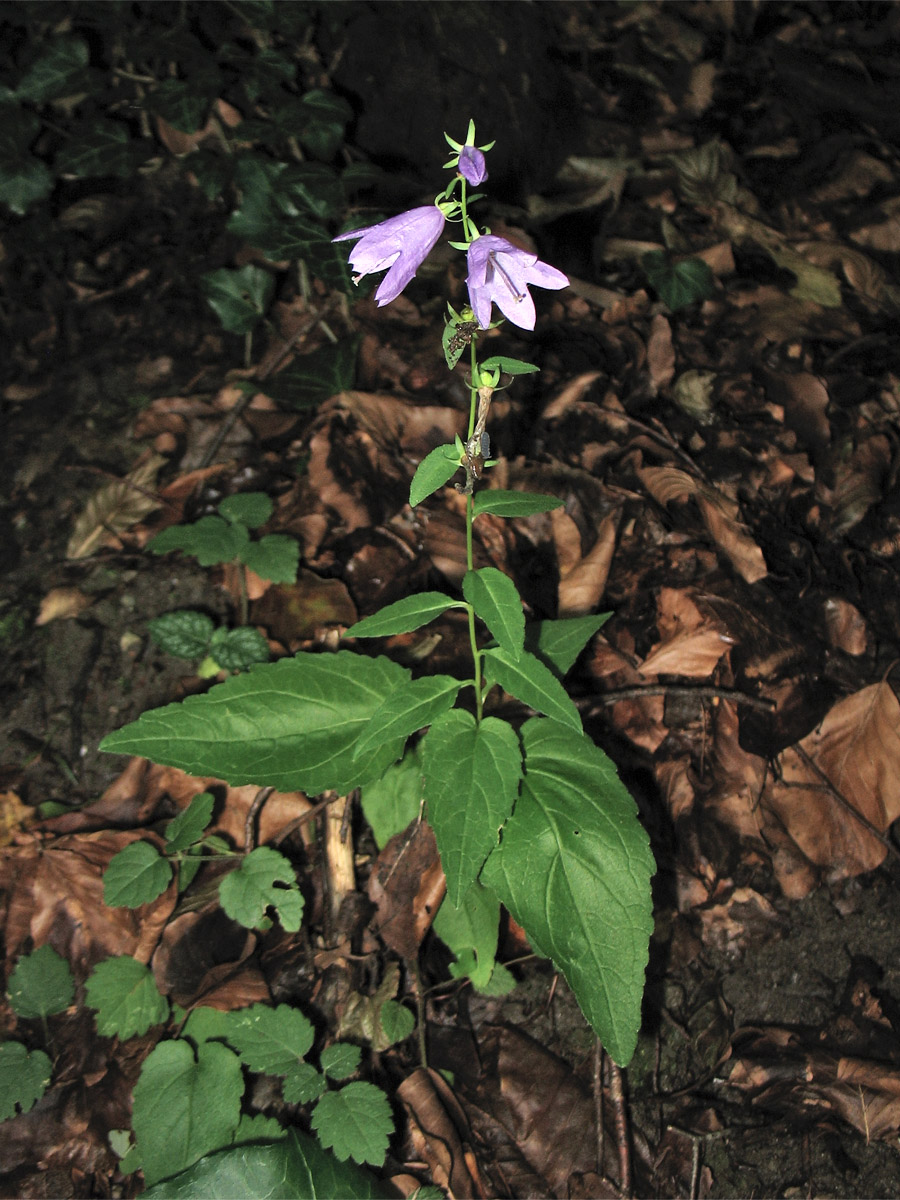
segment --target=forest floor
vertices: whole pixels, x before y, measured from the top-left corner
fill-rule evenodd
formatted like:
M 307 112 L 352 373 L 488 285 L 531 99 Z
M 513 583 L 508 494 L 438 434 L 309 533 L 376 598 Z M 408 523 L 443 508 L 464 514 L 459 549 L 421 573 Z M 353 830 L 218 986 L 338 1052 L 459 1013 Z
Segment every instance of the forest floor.
M 728 6 L 630 6 L 600 19 L 594 5 L 560 5 L 560 46 L 591 135 L 543 196 L 484 211 L 493 231 L 520 241 L 570 273 L 569 289 L 541 295 L 534 338 L 506 325 L 491 335 L 491 349 L 541 365 L 495 400 L 490 434 L 498 461 L 485 485 L 557 494 L 565 508 L 514 522 L 484 519 L 475 558 L 509 573 L 535 617 L 612 612 L 567 681 L 590 734 L 610 754 L 637 800 L 659 863 L 644 1025 L 622 1105 L 597 1100 L 595 1042 L 562 978 L 507 933 L 518 986 L 506 997 L 483 997 L 447 977 L 447 952 L 430 936 L 420 954 L 431 1067 L 453 1071 L 452 1091 L 397 1090 L 417 1066 L 412 1043 L 383 1055 L 376 1073 L 403 1119 L 384 1177 L 434 1179 L 459 1196 L 616 1196 L 623 1181 L 614 1128 L 626 1117 L 636 1196 L 889 1197 L 900 1185 L 900 852 L 890 826 L 900 814 L 900 432 L 898 66 L 890 51 L 900 17 L 894 5 L 779 5 L 752 38 Z M 165 167 L 130 195 L 111 189 L 59 217 L 59 276 L 36 283 L 31 308 L 7 320 L 14 347 L 2 399 L 0 558 L 0 829 L 5 844 L 1 910 L 7 962 L 48 939 L 81 967 L 132 946 L 135 935 L 99 904 L 99 871 L 124 836 L 175 814 L 199 788 L 180 773 L 99 753 L 102 737 L 149 709 L 211 686 L 149 639 L 147 622 L 175 609 L 198 608 L 219 621 L 235 621 L 240 594 L 233 574 L 143 549 L 161 528 L 211 512 L 225 494 L 264 490 L 276 506 L 267 528 L 301 542 L 300 580 L 251 590 L 250 617 L 277 655 L 331 647 L 356 619 L 414 591 L 459 585 L 466 566 L 462 499 L 451 486 L 414 512 L 404 501 L 417 461 L 463 428 L 469 400 L 461 369 L 447 373 L 439 345 L 446 305 L 465 302 L 464 277 L 444 254 L 390 307 L 282 286 L 255 367 L 242 368 L 240 339 L 223 333 L 188 281 L 221 261 L 202 235 L 208 204 Z M 154 1035 L 121 1046 L 93 1035 L 82 1008 L 51 1019 L 62 1075 L 33 1111 L 0 1125 L 0 1195 L 125 1195 L 107 1133 L 128 1125 L 127 1084 Z M 312 997 L 321 1015 L 363 981 L 353 962 L 328 957 L 336 935 L 315 924 L 294 936 L 195 927 L 183 938 L 194 961 L 182 995 Z M 286 411 L 260 386 L 244 409 L 240 385 L 283 352 L 298 361 L 327 341 L 323 323 L 340 339 L 360 338 L 356 386 L 307 411 Z M 463 631 L 450 619 L 385 644 L 382 651 L 446 671 L 466 652 Z M 223 790 L 219 830 L 240 847 L 254 788 Z M 278 796 L 261 809 L 259 840 L 273 839 L 312 803 Z M 351 817 L 361 895 L 380 855 L 358 810 Z M 324 921 L 322 856 L 306 839 L 308 909 Z M 670 289 L 699 258 L 706 292 L 679 305 Z M 616 54 L 618 88 L 600 87 L 590 62 Z M 351 936 L 388 961 L 359 909 Z M 597 1107 L 604 1111 L 605 1149 L 598 1157 Z M 401 1000 L 415 989 L 404 967 Z M 120 481 L 143 469 L 137 490 Z

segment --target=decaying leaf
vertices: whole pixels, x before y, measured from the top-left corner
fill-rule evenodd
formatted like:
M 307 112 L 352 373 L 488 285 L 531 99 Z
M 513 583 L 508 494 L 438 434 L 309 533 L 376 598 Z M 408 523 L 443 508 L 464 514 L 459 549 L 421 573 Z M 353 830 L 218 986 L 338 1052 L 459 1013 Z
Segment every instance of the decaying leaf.
M 106 484 L 89 500 L 83 512 L 77 519 L 67 546 L 67 559 L 81 559 L 91 555 L 159 507 L 161 503 L 154 490 L 158 472 L 167 461 L 164 456 L 154 453 L 149 455 L 122 479 Z

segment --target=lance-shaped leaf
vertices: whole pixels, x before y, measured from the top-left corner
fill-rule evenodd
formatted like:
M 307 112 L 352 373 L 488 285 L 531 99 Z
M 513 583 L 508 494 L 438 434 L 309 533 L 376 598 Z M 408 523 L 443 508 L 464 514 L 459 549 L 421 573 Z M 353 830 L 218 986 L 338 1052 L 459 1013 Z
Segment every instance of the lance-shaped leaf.
M 497 489 L 478 492 L 474 499 L 474 517 L 488 512 L 503 517 L 524 517 L 553 510 L 563 506 L 563 501 L 550 495 Z
M 526 630 L 525 647 L 563 677 L 571 667 L 590 638 L 605 624 L 611 613 L 601 614 L 531 623 Z
M 626 1065 L 636 1046 L 652 917 L 650 881 L 655 868 L 647 836 L 638 820 L 636 804 L 619 779 L 611 761 L 592 742 L 553 721 L 531 719 L 521 729 L 525 758 L 525 774 L 515 812 L 504 828 L 501 844 L 485 864 L 481 881 L 494 891 L 524 928 L 534 948 L 551 959 L 565 975 L 586 1016 L 617 1064 Z
M 476 878 L 487 857 L 497 845 L 500 829 L 511 813 L 516 800 L 521 774 L 521 751 L 515 731 L 505 721 L 487 717 L 478 726 L 473 716 L 461 710 L 453 710 L 434 722 L 424 740 L 424 786 L 429 821 L 434 830 L 447 882 L 449 902 L 456 906 Z
M 459 453 L 454 444 L 447 444 L 434 448 L 419 464 L 411 484 L 409 502 L 413 508 L 448 482 L 460 467 Z
M 535 710 L 562 723 L 578 733 L 582 731 L 581 719 L 574 704 L 556 677 L 538 658 L 524 650 L 518 659 L 512 659 L 502 647 L 484 651 L 485 674 L 489 684 L 498 684 L 508 693 Z
M 518 659 L 523 648 L 525 623 L 521 599 L 512 580 L 497 568 L 487 567 L 467 572 L 463 579 L 462 590 L 466 599 L 473 607 L 477 616 L 483 621 L 499 644 L 514 659 Z
M 461 681 L 446 675 L 437 675 L 418 679 L 389 695 L 373 715 L 366 729 L 361 733 L 354 749 L 354 757 L 358 758 L 372 754 L 384 741 L 401 738 L 405 741 L 412 733 L 428 725 L 453 705 L 458 692 L 463 685 Z
M 461 603 L 440 592 L 427 592 L 402 599 L 383 608 L 378 612 L 361 620 L 349 628 L 343 636 L 362 637 L 383 637 L 412 631 L 435 619 L 451 607 L 462 607 Z
M 313 795 L 332 788 L 343 793 L 376 778 L 403 752 L 403 740 L 385 744 L 367 758 L 354 761 L 351 754 L 357 738 L 388 694 L 409 682 L 409 671 L 383 657 L 369 658 L 346 651 L 331 654 L 304 653 L 256 668 L 211 689 L 208 693 L 143 714 L 137 721 L 107 736 L 100 745 L 104 751 L 145 756 L 160 764 L 176 766 L 193 775 L 218 777 L 233 785 L 252 783 L 285 791 L 302 790 Z

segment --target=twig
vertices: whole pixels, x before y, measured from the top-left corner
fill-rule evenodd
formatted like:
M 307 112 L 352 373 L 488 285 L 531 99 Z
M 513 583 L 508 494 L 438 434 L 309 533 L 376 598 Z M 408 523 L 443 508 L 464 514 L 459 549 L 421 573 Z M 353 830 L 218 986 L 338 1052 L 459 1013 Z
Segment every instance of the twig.
M 633 1187 L 629 1130 L 624 1091 L 623 1070 L 610 1058 L 610 1098 L 614 1108 L 616 1145 L 619 1158 L 620 1184 L 622 1194 L 630 1199 L 633 1194 Z
M 730 700 L 742 705 L 766 712 L 773 712 L 777 707 L 776 702 L 763 698 L 749 696 L 741 691 L 709 685 L 698 686 L 675 684 L 649 684 L 615 689 L 575 701 L 577 705 L 586 707 L 593 712 L 596 706 L 615 703 L 621 700 L 639 698 L 646 695 L 690 695 L 702 699 L 719 699 Z
M 253 848 L 256 840 L 255 827 L 255 821 L 263 805 L 276 789 L 273 787 L 265 787 L 260 789 L 250 806 L 247 813 L 244 830 L 245 836 L 245 851 L 250 852 Z
M 595 1115 L 596 1149 L 597 1171 L 602 1179 L 604 1175 L 605 1131 L 603 1105 L 603 1064 L 604 1052 L 600 1038 L 595 1038 L 593 1058 L 593 1092 Z

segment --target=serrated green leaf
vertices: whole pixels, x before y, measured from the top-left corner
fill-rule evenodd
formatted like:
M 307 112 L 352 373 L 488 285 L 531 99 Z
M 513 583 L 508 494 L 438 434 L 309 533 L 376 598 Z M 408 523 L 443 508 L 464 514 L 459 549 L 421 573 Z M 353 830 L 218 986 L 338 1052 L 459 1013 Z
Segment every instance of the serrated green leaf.
M 308 1063 L 304 1062 L 297 1064 L 282 1081 L 282 1094 L 286 1103 L 293 1104 L 308 1104 L 323 1094 L 327 1086 L 325 1078 L 315 1067 Z
M 525 634 L 525 648 L 544 662 L 561 677 L 570 669 L 589 640 L 606 622 L 612 614 L 602 614 L 537 622 L 528 625 Z
M 130 956 L 120 956 L 103 960 L 94 968 L 85 985 L 87 1006 L 96 1010 L 96 1027 L 101 1036 L 117 1036 L 122 1039 L 145 1034 L 150 1027 L 164 1023 L 169 1018 L 169 1002 L 159 991 L 152 973 L 148 967 Z
M 203 792 L 193 797 L 188 806 L 169 822 L 166 828 L 166 853 L 175 853 L 183 851 L 201 839 L 203 833 L 211 821 L 215 801 L 211 793 Z
M 133 1093 L 133 1113 L 132 1124 L 148 1187 L 181 1171 L 211 1151 L 229 1144 L 239 1122 L 240 1102 L 244 1087 L 239 1059 L 230 1049 L 214 1041 L 198 1046 L 196 1057 L 191 1046 L 184 1040 L 169 1040 L 156 1046 L 145 1061 Z
M 361 788 L 361 803 L 364 816 L 371 827 L 378 849 L 382 849 L 394 835 L 407 827 L 419 814 L 423 797 L 421 752 L 419 743 L 405 754 L 401 761 L 389 767 L 381 778 Z
M 522 601 L 512 580 L 497 568 L 487 567 L 467 572 L 463 579 L 462 590 L 466 600 L 472 605 L 476 614 L 487 626 L 493 636 L 514 660 L 518 658 L 523 650 L 525 623 Z
M 89 60 L 88 46 L 80 37 L 61 36 L 52 40 L 18 85 L 14 94 L 21 100 L 40 103 L 88 90 L 88 77 L 86 70 Z
M 414 1030 L 416 1021 L 415 1016 L 405 1005 L 393 1000 L 386 1000 L 379 1010 L 379 1018 L 384 1041 L 387 1046 L 393 1046 L 405 1040 Z
M 351 1163 L 341 1163 L 312 1137 L 290 1129 L 286 1137 L 261 1144 L 236 1146 L 205 1157 L 190 1168 L 143 1192 L 142 1200 L 256 1200 L 335 1200 L 382 1200 L 388 1193 L 374 1176 Z
M 233 1139 L 233 1146 L 262 1142 L 279 1141 L 287 1136 L 287 1132 L 277 1119 L 259 1114 L 252 1116 L 243 1113 Z
M 452 607 L 464 607 L 461 603 L 441 592 L 424 592 L 401 600 L 386 606 L 376 613 L 359 621 L 346 630 L 344 637 L 384 637 L 412 631 L 435 619 Z
M 245 334 L 253 330 L 265 313 L 274 294 L 275 278 L 263 268 L 251 263 L 237 269 L 224 268 L 201 275 L 201 291 L 226 331 L 237 334 Z
M 113 856 L 103 875 L 104 887 L 103 892 L 105 904 L 110 907 L 129 907 L 134 908 L 157 899 L 168 887 L 172 877 L 172 866 L 149 841 L 139 840 L 130 844 Z
M 9 980 L 8 988 L 12 1010 L 21 1018 L 43 1018 L 66 1009 L 73 1002 L 75 989 L 73 976 L 68 962 L 49 945 L 43 945 L 32 953 L 21 957 Z
M 250 492 L 248 493 L 237 493 L 224 499 L 218 506 L 219 514 L 230 522 L 243 524 L 249 529 L 258 528 L 271 518 L 274 506 L 271 498 L 266 492 Z
M 245 670 L 253 664 L 267 662 L 272 658 L 267 639 L 254 627 L 242 627 L 234 630 L 218 629 L 210 642 L 210 654 L 223 670 Z
M 271 534 L 247 545 L 242 554 L 242 562 L 264 580 L 279 583 L 296 583 L 300 551 L 299 544 L 295 538 L 282 534 Z
M 515 491 L 498 490 L 478 491 L 474 498 L 474 513 L 476 517 L 484 513 L 490 513 L 504 517 L 525 517 L 563 507 L 563 502 L 554 496 Z
M 153 553 L 162 554 L 177 550 L 196 557 L 201 566 L 206 567 L 230 562 L 239 557 L 249 543 L 249 535 L 245 526 L 230 523 L 218 516 L 209 515 L 192 524 L 171 526 L 161 532 L 148 542 L 146 548 Z
M 21 1043 L 9 1040 L 0 1045 L 0 1122 L 13 1118 L 17 1112 L 28 1113 L 44 1094 L 49 1085 L 52 1073 L 52 1065 L 48 1056 L 41 1050 L 28 1051 Z
M 446 484 L 460 468 L 459 458 L 448 457 L 449 452 L 457 449 L 451 443 L 434 448 L 419 464 L 410 487 L 409 503 L 413 508 Z
M 525 774 L 515 812 L 504 828 L 501 844 L 485 864 L 481 881 L 496 893 L 525 931 L 535 949 L 549 957 L 565 975 L 585 1015 L 615 1061 L 624 1066 L 630 1060 L 636 1044 L 652 920 L 650 880 L 655 869 L 648 838 L 638 820 L 636 804 L 619 779 L 611 760 L 589 740 L 554 721 L 531 719 L 520 730 L 525 750 Z
M 331 1091 L 324 1094 L 313 1111 L 311 1124 L 323 1146 L 333 1151 L 339 1160 L 353 1158 L 357 1163 L 382 1164 L 393 1129 L 393 1121 L 389 1104 L 383 1092 L 368 1082 L 354 1082 L 337 1091 Z
M 525 650 L 515 661 L 501 647 L 484 651 L 485 677 L 490 684 L 498 684 L 509 694 L 535 710 L 559 721 L 577 732 L 582 731 L 581 720 L 576 707 L 560 683 L 548 668 L 538 659 Z
M 315 794 L 333 788 L 343 794 L 374 779 L 402 754 L 402 741 L 382 747 L 368 762 L 352 762 L 352 749 L 359 734 L 386 696 L 409 681 L 410 672 L 383 657 L 369 658 L 345 650 L 332 654 L 301 654 L 257 667 L 212 688 L 208 693 L 146 713 L 135 722 L 107 736 L 100 745 L 104 751 L 141 755 L 200 777 L 217 777 L 235 786 L 247 783 Z
M 214 1040 L 227 1040 L 232 1020 L 232 1013 L 223 1011 L 206 1006 L 200 1005 L 191 1010 L 181 1030 L 181 1037 L 190 1039 L 196 1044 Z
M 259 847 L 246 856 L 239 867 L 224 877 L 219 886 L 220 903 L 227 915 L 247 928 L 257 928 L 264 922 L 267 907 L 275 907 L 284 930 L 295 932 L 300 928 L 304 904 L 302 893 L 297 889 L 295 873 L 289 861 L 279 852 L 269 847 Z M 277 882 L 288 885 L 286 889 L 277 887 Z
M 347 1042 L 337 1042 L 323 1050 L 320 1057 L 320 1062 L 323 1072 L 330 1078 L 336 1080 L 345 1079 L 358 1070 L 361 1059 L 361 1051 L 359 1047 Z
M 177 610 L 148 621 L 148 629 L 152 640 L 166 652 L 180 658 L 193 659 L 202 657 L 206 652 L 215 627 L 214 622 L 207 614 L 193 610 Z
M 297 1009 L 285 1004 L 274 1007 L 260 1003 L 246 1009 L 236 1010 L 228 1014 L 227 1040 L 240 1056 L 243 1064 L 251 1070 L 282 1076 L 289 1074 L 306 1055 L 312 1046 L 314 1038 L 314 1030 L 310 1021 Z
M 438 717 L 424 738 L 424 791 L 428 806 L 428 819 L 434 830 L 447 882 L 448 896 L 452 904 L 457 904 L 477 876 L 488 856 L 498 843 L 500 829 L 514 808 L 521 774 L 521 752 L 516 734 L 509 724 L 496 718 L 486 718 L 478 725 L 470 713 L 455 710 Z
M 449 968 L 454 978 L 469 977 L 478 991 L 488 986 L 494 970 L 499 931 L 500 905 L 495 895 L 475 881 L 466 892 L 456 907 L 445 898 L 433 923 L 434 931 L 454 954 L 458 961 Z
M 386 698 L 373 715 L 367 727 L 360 735 L 353 752 L 355 758 L 367 756 L 387 739 L 406 739 L 411 734 L 428 725 L 453 705 L 460 689 L 463 685 L 461 681 L 446 675 L 425 676 L 394 692 Z

